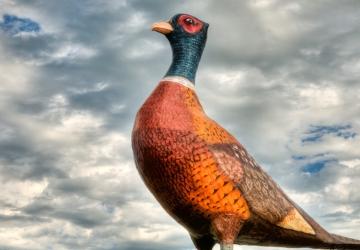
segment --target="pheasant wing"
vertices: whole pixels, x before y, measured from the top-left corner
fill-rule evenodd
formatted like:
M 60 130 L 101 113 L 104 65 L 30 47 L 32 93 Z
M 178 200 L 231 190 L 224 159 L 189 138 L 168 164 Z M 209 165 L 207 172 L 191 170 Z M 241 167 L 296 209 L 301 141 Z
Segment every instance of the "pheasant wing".
M 280 227 L 309 234 L 315 234 L 314 229 L 293 204 L 293 203 L 284 193 L 281 189 L 269 175 L 264 172 L 261 168 L 249 154 L 241 144 L 237 143 L 222 143 L 210 145 L 210 149 L 216 159 L 218 166 L 225 175 L 229 176 L 239 189 L 246 199 L 251 210 L 255 214 L 265 220 Z

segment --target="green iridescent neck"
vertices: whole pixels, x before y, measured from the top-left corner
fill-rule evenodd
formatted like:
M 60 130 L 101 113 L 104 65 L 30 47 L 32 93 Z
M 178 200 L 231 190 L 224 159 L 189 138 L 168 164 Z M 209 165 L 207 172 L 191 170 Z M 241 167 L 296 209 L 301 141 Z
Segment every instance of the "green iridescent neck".
M 180 76 L 185 78 L 195 84 L 195 79 L 197 70 L 202 54 L 206 41 L 206 29 L 205 31 L 195 35 L 189 35 L 182 32 L 176 33 L 172 33 L 166 36 L 168 39 L 171 45 L 173 56 L 172 62 L 170 67 L 165 76 Z

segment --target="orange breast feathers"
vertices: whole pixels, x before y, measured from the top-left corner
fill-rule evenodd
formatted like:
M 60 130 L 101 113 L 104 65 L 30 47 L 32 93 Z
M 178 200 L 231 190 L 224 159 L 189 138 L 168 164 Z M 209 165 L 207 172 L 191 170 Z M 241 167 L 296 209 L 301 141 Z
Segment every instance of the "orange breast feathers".
M 175 83 L 161 82 L 144 104 L 139 112 L 142 115 L 136 120 L 135 129 L 141 124 L 142 127 L 165 128 L 176 130 L 184 130 L 192 132 L 209 144 L 222 143 L 236 143 L 236 139 L 232 136 L 206 115 L 201 105 L 195 92 L 191 89 Z
M 192 126 L 193 132 L 207 143 L 209 144 L 228 143 L 237 143 L 236 139 L 218 124 L 207 116 L 204 111 L 201 105 L 195 92 L 189 89 L 184 90 L 185 101 L 185 105 L 192 115 L 191 114 Z
M 215 144 L 228 143 L 237 143 L 236 139 L 205 114 L 201 105 L 194 91 L 178 84 L 170 83 L 160 83 L 138 113 L 142 114 L 137 119 L 135 126 L 153 128 L 157 128 L 165 130 L 176 130 L 190 132 L 196 139 L 199 144 L 195 142 L 191 145 L 186 146 L 193 148 L 192 152 L 194 160 L 189 167 L 191 173 L 185 178 L 191 178 L 194 185 L 188 197 L 189 201 L 197 211 L 207 217 L 220 213 L 236 214 L 241 219 L 246 220 L 250 215 L 248 206 L 243 196 L 232 180 L 219 168 L 217 159 L 211 150 L 211 146 Z

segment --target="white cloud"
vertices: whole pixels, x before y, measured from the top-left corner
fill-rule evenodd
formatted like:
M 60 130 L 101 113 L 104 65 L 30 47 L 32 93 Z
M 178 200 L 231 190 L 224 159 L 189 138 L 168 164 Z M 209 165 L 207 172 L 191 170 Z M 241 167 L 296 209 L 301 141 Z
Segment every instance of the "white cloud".
M 329 107 L 338 106 L 342 104 L 342 102 L 339 91 L 336 87 L 331 86 L 327 87 L 325 86 L 318 86 L 314 84 L 309 84 L 307 88 L 302 88 L 299 92 L 300 98 L 302 98 L 305 100 L 301 100 L 301 104 L 306 105 L 305 107 L 316 107 L 320 109 Z
M 161 50 L 165 48 L 162 43 L 160 43 L 156 41 L 145 39 L 139 39 L 139 40 L 132 44 L 131 45 L 127 50 L 127 58 L 130 59 L 149 58 L 157 53 Z
M 16 59 L 12 59 L 8 53 L 7 53 L 6 49 L 0 39 L 0 61 L 2 74 L 0 74 L 0 96 L 1 96 L 0 100 L 1 106 L 5 105 L 4 101 L 8 100 L 8 98 L 14 95 L 18 95 L 26 93 L 29 90 L 32 80 L 36 75 L 37 70 L 34 68 L 25 66 L 21 61 Z
M 344 165 L 350 168 L 356 168 L 360 167 L 360 159 L 358 158 L 356 158 L 356 159 L 344 161 L 340 161 L 339 163 Z
M 76 44 L 66 44 L 61 47 L 56 51 L 53 54 L 49 55 L 49 59 L 55 61 L 70 60 L 81 59 L 79 60 L 87 59 L 96 55 L 96 51 L 94 49 L 83 46 Z

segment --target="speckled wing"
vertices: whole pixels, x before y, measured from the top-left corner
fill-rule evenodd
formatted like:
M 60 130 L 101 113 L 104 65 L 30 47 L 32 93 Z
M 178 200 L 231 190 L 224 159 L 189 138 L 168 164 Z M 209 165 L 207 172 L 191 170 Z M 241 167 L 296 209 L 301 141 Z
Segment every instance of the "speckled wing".
M 225 175 L 229 176 L 239 189 L 248 203 L 250 210 L 258 216 L 267 221 L 280 227 L 309 234 L 315 234 L 314 230 L 307 220 L 301 214 L 270 176 L 264 172 L 251 156 L 247 152 L 241 144 L 237 143 L 230 143 L 226 144 L 222 143 L 210 145 L 210 149 L 215 157 L 219 167 Z

